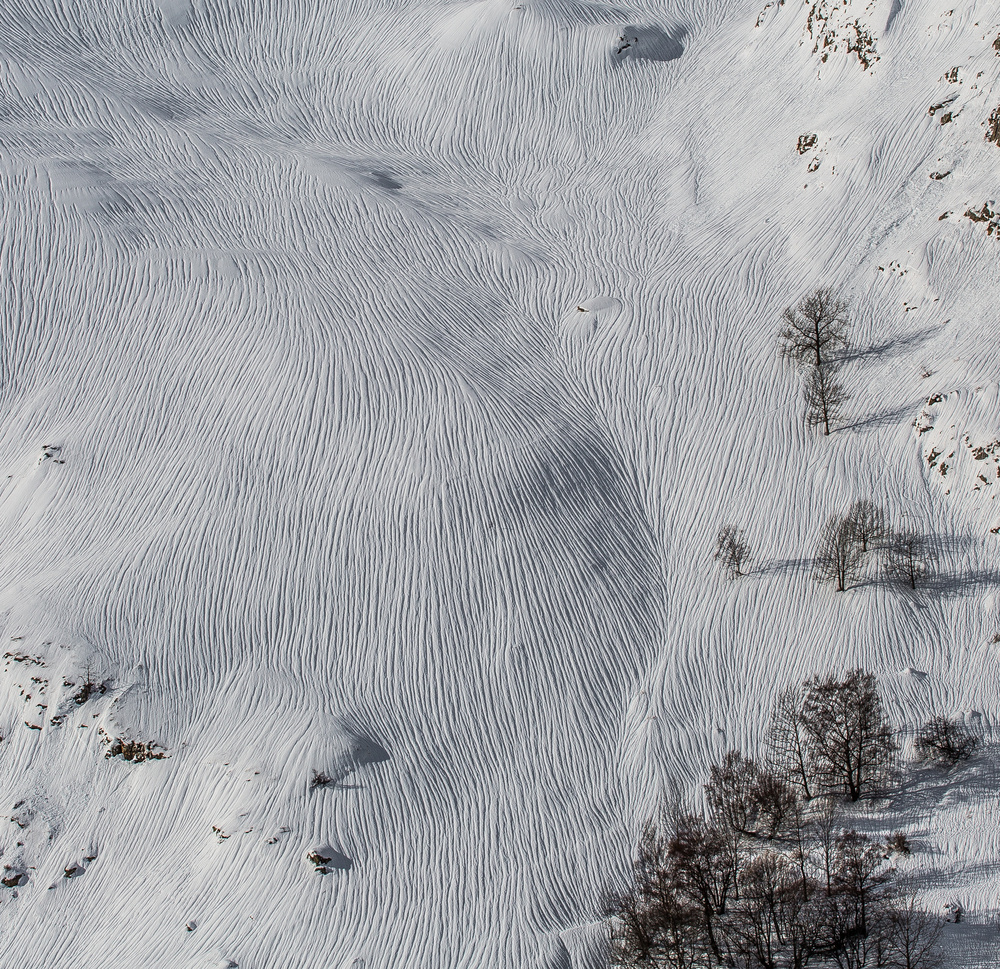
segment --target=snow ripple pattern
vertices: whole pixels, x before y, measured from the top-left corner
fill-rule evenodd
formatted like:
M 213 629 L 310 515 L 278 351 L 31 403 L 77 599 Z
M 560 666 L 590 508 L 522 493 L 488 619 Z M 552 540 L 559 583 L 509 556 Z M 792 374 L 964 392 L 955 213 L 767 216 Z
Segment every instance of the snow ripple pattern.
M 270 2 L 266 0 L 16 0 L 0 10 L 0 392 L 3 404 L 3 628 L 13 653 L 38 655 L 56 684 L 95 669 L 110 687 L 54 724 L 55 703 L 24 708 L 29 660 L 6 659 L 3 791 L 19 821 L 3 845 L 27 878 L 0 907 L 6 965 L 65 969 L 238 966 L 242 969 L 584 967 L 595 954 L 597 900 L 663 782 L 690 782 L 725 745 L 757 742 L 770 695 L 787 679 L 843 662 L 934 670 L 923 693 L 981 701 L 944 676 L 950 645 L 931 658 L 928 623 L 965 636 L 980 616 L 961 596 L 919 612 L 880 590 L 845 600 L 819 595 L 808 580 L 808 548 L 825 516 L 872 481 L 900 472 L 905 498 L 938 515 L 913 460 L 907 422 L 926 387 L 909 390 L 899 421 L 865 421 L 824 447 L 801 429 L 789 376 L 773 353 L 779 308 L 811 284 L 846 282 L 905 213 L 914 153 L 936 151 L 940 125 L 904 126 L 879 92 L 860 93 L 869 121 L 831 147 L 844 174 L 805 199 L 795 136 L 856 121 L 854 105 L 815 119 L 799 84 L 767 74 L 771 49 L 787 50 L 790 75 L 813 77 L 796 12 L 782 11 L 755 33 L 756 5 L 708 0 L 622 5 L 576 0 Z M 705 554 L 723 517 L 751 526 L 759 570 L 738 586 L 720 583 Z M 105 758 L 100 731 L 161 743 L 168 756 L 140 764 Z M 898 56 L 935 49 L 910 1 L 891 16 Z M 877 389 L 893 360 L 871 357 L 854 366 Z M 733 130 L 754 162 L 733 179 Z M 888 77 L 886 90 L 915 101 L 911 77 Z M 858 293 L 862 311 L 896 298 L 875 289 Z M 874 389 L 865 405 L 883 414 L 893 392 Z M 969 691 L 996 692 L 993 672 Z

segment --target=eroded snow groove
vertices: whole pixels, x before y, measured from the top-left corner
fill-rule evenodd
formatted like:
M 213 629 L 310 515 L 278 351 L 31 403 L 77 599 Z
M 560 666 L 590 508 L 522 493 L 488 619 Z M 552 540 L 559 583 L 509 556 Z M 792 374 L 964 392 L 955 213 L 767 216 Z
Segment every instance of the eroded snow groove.
M 938 710 L 975 710 L 989 732 L 996 712 L 997 539 L 982 523 L 980 496 L 931 488 L 913 418 L 936 392 L 976 401 L 997 372 L 997 239 L 962 213 L 996 197 L 997 146 L 983 135 L 999 101 L 996 4 L 853 0 L 835 12 L 793 0 L 611 4 L 557 0 L 258 2 L 231 0 L 9 1 L 0 12 L 0 349 L 3 623 L 0 928 L 4 965 L 23 969 L 137 967 L 550 969 L 599 965 L 598 895 L 625 868 L 637 830 L 665 784 L 696 785 L 707 762 L 733 744 L 754 751 L 775 689 L 812 672 L 860 662 L 878 673 L 901 723 Z M 875 581 L 840 597 L 815 586 L 808 561 L 825 518 L 862 494 L 948 539 L 936 592 L 908 598 Z M 849 417 L 826 442 L 803 427 L 795 380 L 774 351 L 779 312 L 817 285 L 840 285 L 856 307 Z M 995 806 L 972 789 L 939 808 L 957 826 L 937 843 L 931 905 L 960 896 L 969 921 L 981 925 L 996 908 Z M 711 538 L 724 520 L 745 526 L 753 548 L 753 574 L 729 584 L 710 567 Z M 979 407 L 976 443 L 1000 438 L 1000 417 Z M 974 933 L 957 965 L 990 964 Z

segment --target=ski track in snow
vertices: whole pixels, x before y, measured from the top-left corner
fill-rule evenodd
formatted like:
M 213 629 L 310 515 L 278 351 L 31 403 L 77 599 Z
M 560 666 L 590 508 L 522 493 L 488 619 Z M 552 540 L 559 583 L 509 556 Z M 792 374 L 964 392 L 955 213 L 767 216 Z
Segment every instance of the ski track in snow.
M 929 396 L 996 380 L 997 241 L 960 213 L 996 195 L 994 151 L 979 125 L 999 99 L 995 4 L 972 1 L 949 16 L 935 0 L 874 3 L 881 59 L 869 75 L 845 55 L 821 64 L 804 40 L 805 8 L 792 0 L 753 26 L 763 2 L 621 5 L 569 0 L 335 4 L 176 0 L 64 4 L 37 0 L 0 11 L 0 186 L 3 628 L 12 650 L 44 661 L 6 659 L 3 738 L 4 862 L 28 879 L 0 901 L 5 964 L 14 967 L 422 967 L 578 969 L 593 965 L 600 889 L 625 868 L 637 830 L 665 784 L 695 785 L 708 762 L 731 746 L 757 749 L 776 690 L 809 674 L 861 663 L 879 674 L 895 718 L 910 727 L 934 710 L 977 710 L 989 735 L 996 715 L 997 544 L 965 506 L 932 487 L 911 425 Z M 825 517 L 868 494 L 947 537 L 937 586 L 912 598 L 873 581 L 840 597 L 812 582 L 810 556 Z M 803 428 L 796 378 L 775 353 L 781 308 L 823 283 L 846 286 L 857 309 L 848 415 L 829 441 Z M 753 573 L 729 584 L 711 568 L 711 540 L 726 520 L 747 527 Z M 978 80 L 952 127 L 927 114 L 955 63 Z M 168 756 L 139 765 L 105 758 L 99 730 L 163 744 Z M 985 843 L 951 828 L 946 804 L 937 865 L 968 865 Z M 995 912 L 998 845 L 989 843 L 970 913 Z M 78 706 L 65 698 L 90 665 L 109 691 Z M 818 170 L 794 150 L 801 133 L 818 133 Z M 949 181 L 926 178 L 943 155 L 962 161 Z M 305 857 L 312 849 L 335 859 L 324 876 Z M 913 823 L 935 823 L 914 794 Z M 310 790 L 319 769 L 336 783 Z M 974 831 L 996 825 L 984 808 Z

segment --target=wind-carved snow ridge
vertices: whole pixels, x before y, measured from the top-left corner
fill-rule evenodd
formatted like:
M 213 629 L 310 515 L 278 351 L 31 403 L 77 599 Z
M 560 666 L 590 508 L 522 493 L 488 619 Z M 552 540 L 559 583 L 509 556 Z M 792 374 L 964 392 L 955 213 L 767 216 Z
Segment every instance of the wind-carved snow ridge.
M 984 126 L 999 102 L 995 15 L 987 3 L 851 3 L 822 29 L 858 22 L 877 39 L 878 68 L 863 74 L 854 52 L 818 60 L 806 24 L 812 3 L 756 3 L 686 0 L 670 5 L 556 0 L 265 2 L 246 0 L 19 0 L 0 9 L 0 549 L 0 817 L 0 926 L 6 963 L 21 969 L 124 967 L 583 969 L 602 960 L 601 892 L 626 872 L 637 832 L 665 789 L 697 790 L 705 765 L 731 744 L 755 752 L 775 690 L 806 675 L 863 664 L 881 675 L 897 719 L 971 708 L 996 723 L 995 615 L 957 573 L 948 594 L 899 595 L 876 581 L 832 597 L 811 580 L 814 543 L 827 517 L 872 494 L 944 537 L 987 495 L 965 471 L 985 465 L 970 449 L 949 496 L 925 482 L 945 479 L 914 453 L 912 420 L 935 389 L 959 388 L 919 444 L 960 427 L 974 448 L 994 440 L 987 375 L 995 375 L 996 238 L 961 214 L 995 197 L 995 151 Z M 798 386 L 775 352 L 780 312 L 819 285 L 838 286 L 853 299 L 849 410 L 826 442 L 803 428 Z M 753 555 L 747 576 L 724 583 L 709 555 L 720 524 L 744 527 Z M 948 841 L 948 864 L 998 867 L 985 806 L 973 832 Z M 997 538 L 979 528 L 952 558 L 988 578 Z M 966 921 L 985 926 L 999 905 L 982 877 Z M 963 949 L 964 966 L 993 964 Z

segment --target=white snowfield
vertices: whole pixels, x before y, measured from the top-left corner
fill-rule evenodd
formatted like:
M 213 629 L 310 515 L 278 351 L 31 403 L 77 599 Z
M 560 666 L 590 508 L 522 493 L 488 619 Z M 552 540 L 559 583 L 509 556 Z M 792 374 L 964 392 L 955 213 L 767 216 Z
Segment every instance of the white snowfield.
M 995 446 L 981 461 L 971 451 L 999 440 L 1000 286 L 999 146 L 984 137 L 1000 96 L 1000 4 L 991 0 L 689 0 L 618 4 L 573 0 L 7 0 L 0 10 L 0 395 L 0 637 L 0 878 L 0 967 L 8 969 L 591 969 L 601 964 L 600 891 L 625 876 L 637 834 L 667 784 L 695 791 L 711 761 L 733 746 L 759 753 L 773 694 L 808 675 L 863 665 L 877 674 L 894 721 L 909 730 L 932 714 L 965 715 L 985 732 L 986 747 L 967 767 L 912 776 L 873 826 L 904 827 L 918 848 L 908 861 L 932 911 L 958 901 L 966 916 L 945 932 L 953 966 L 995 966 L 1000 857 L 998 713 L 1000 514 Z M 921 526 L 941 548 L 936 577 L 914 594 L 871 577 L 840 595 L 812 580 L 811 556 L 825 520 L 860 496 L 878 499 L 897 523 Z M 844 375 L 852 397 L 829 439 L 803 425 L 799 378 L 776 350 L 781 310 L 820 285 L 839 286 L 853 303 L 853 341 Z M 725 522 L 745 527 L 753 556 L 751 575 L 728 582 L 710 560 L 715 532 Z M 931 447 L 966 448 L 945 486 Z M 151 759 L 105 757 L 123 742 Z M 860 29 L 876 49 L 858 58 Z

